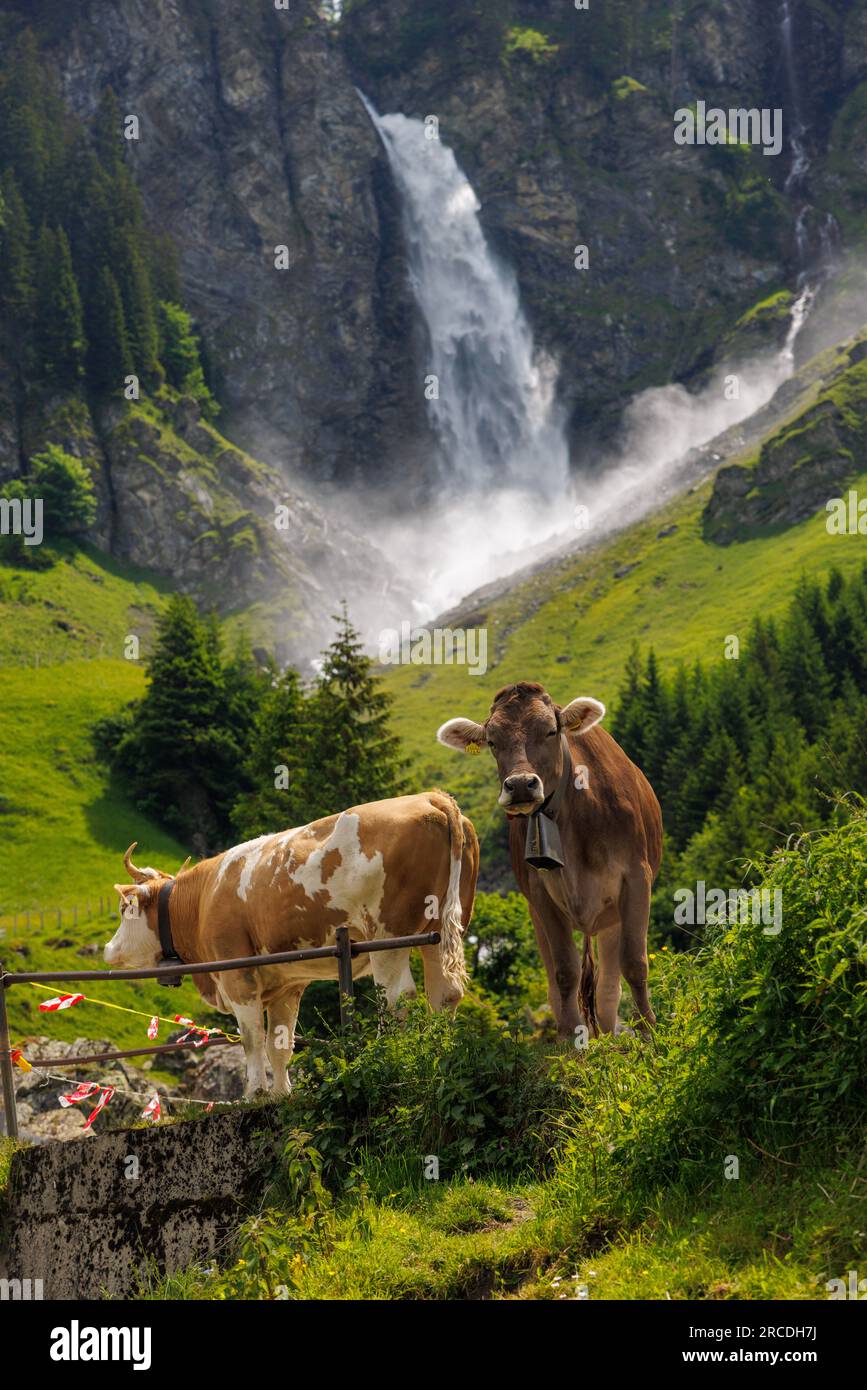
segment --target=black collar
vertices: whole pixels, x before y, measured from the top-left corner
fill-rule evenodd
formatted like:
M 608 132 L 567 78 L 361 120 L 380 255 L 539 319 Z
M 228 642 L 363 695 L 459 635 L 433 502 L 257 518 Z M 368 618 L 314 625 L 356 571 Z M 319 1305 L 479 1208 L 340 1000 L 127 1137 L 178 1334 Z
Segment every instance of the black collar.
M 175 949 L 172 938 L 170 917 L 169 900 L 176 880 L 172 879 L 161 886 L 158 896 L 158 928 L 162 954 L 160 963 L 175 961 L 182 962 L 182 958 Z M 166 985 L 176 987 L 182 983 L 183 976 L 164 977 L 160 982 Z

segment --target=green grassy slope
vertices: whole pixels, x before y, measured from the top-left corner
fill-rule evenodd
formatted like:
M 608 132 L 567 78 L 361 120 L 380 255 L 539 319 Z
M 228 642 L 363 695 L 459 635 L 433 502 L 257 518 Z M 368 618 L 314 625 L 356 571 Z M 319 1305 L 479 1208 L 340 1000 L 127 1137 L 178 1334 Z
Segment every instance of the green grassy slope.
M 702 538 L 701 515 L 711 487 L 710 482 L 605 544 L 528 576 L 474 619 L 488 628 L 488 672 L 476 678 L 456 666 L 387 668 L 384 679 L 396 699 L 395 718 L 416 788 L 437 784 L 452 790 L 475 821 L 489 854 L 503 832 L 488 756 L 462 758 L 435 744 L 436 727 L 456 713 L 482 718 L 497 687 L 520 678 L 540 679 L 561 702 L 583 693 L 614 701 L 631 644 L 654 645 L 663 668 L 682 660 L 721 660 L 726 636 L 746 636 L 752 617 L 781 610 L 788 602 L 798 573 L 854 568 L 865 559 L 864 537 L 828 536 L 823 513 L 796 526 L 720 548 Z M 180 845 L 135 811 L 95 758 L 90 732 L 94 722 L 142 693 L 143 665 L 122 659 L 125 639 L 138 634 L 144 657 L 163 591 L 149 576 L 124 569 L 95 551 L 65 548 L 47 571 L 0 568 L 0 925 L 3 953 L 8 956 L 12 912 L 110 902 L 113 883 L 123 876 L 121 853 L 132 840 L 139 840 L 143 861 L 174 866 L 184 857 Z M 26 938 L 19 920 L 18 943 L 28 945 L 30 968 L 81 963 L 78 946 L 106 939 L 111 922 L 84 922 L 74 933 L 69 910 L 60 924 L 48 916 L 40 936 L 33 917 Z M 54 1020 L 60 1036 L 100 1032 L 124 1041 L 140 1039 L 139 1022 L 100 1012 L 100 1027 L 82 1029 L 80 1014 Z M 165 1007 L 166 993 L 151 985 L 132 991 L 146 1009 Z M 16 998 L 12 1014 L 21 1026 L 31 1017 Z M 59 939 L 74 940 L 70 949 L 47 945 Z
M 106 943 L 116 923 L 114 883 L 126 879 L 121 854 L 134 839 L 140 841 L 142 861 L 174 868 L 185 857 L 178 843 L 135 810 L 95 757 L 90 732 L 93 723 L 143 692 L 144 665 L 122 659 L 126 636 L 138 634 L 145 655 L 162 592 L 150 577 L 120 567 L 99 552 L 60 547 L 58 562 L 47 570 L 0 568 L 0 959 L 11 969 L 101 968 L 101 956 L 79 956 L 81 946 Z M 38 991 L 23 985 L 9 992 L 10 1013 L 15 1038 L 39 1031 L 64 1040 L 78 1036 L 109 1037 L 122 1046 L 146 1045 L 146 1021 L 120 1012 L 80 1006 L 62 1014 L 40 1015 Z M 93 987 L 88 992 L 118 1004 L 171 1016 L 178 1011 L 201 1015 L 201 1002 L 191 983 L 172 993 L 148 981 L 132 986 Z M 46 910 L 42 932 L 36 910 Z M 106 908 L 101 918 L 97 909 L 101 897 Z M 45 987 L 44 998 L 62 987 Z M 78 907 L 78 926 L 73 925 L 73 907 Z M 29 929 L 23 914 L 31 911 Z
M 137 634 L 144 655 L 160 604 L 170 587 L 151 574 L 120 565 L 109 556 L 90 547 L 79 548 L 61 540 L 50 547 L 58 562 L 44 569 L 0 565 L 0 671 L 22 665 L 31 667 L 48 662 L 64 662 L 74 658 L 103 656 L 123 659 L 125 638 Z
M 722 548 L 702 538 L 701 514 L 711 490 L 710 481 L 690 495 L 678 499 L 610 541 L 528 577 L 473 619 L 488 631 L 488 671 L 479 677 L 458 666 L 399 666 L 384 669 L 385 682 L 396 701 L 395 723 L 410 761 L 413 786 L 441 785 L 454 793 L 485 839 L 501 826 L 489 756 L 463 757 L 435 743 L 436 728 L 446 719 L 458 715 L 482 719 L 497 688 L 520 679 L 540 680 L 559 703 L 585 693 L 612 704 L 620 687 L 631 644 L 654 647 L 663 669 L 698 659 L 711 663 L 723 659 L 725 637 L 733 634 L 745 639 L 755 614 L 767 616 L 786 608 L 799 573 L 823 574 L 835 565 L 845 574 L 867 559 L 865 537 L 828 535 L 824 511 L 801 523 Z M 614 572 L 629 564 L 636 567 L 619 580 Z M 677 530 L 660 540 L 659 531 L 675 524 Z M 866 491 L 866 475 L 852 485 Z

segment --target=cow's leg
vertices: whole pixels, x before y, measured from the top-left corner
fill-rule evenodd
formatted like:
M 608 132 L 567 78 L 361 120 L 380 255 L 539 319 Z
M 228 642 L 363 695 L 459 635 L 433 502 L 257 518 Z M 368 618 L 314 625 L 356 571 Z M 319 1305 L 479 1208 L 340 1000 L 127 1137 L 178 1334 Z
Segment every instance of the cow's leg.
M 584 1021 L 579 1006 L 579 990 L 581 959 L 575 940 L 572 924 L 555 909 L 547 907 L 541 915 L 550 955 L 551 965 L 548 969 L 549 987 L 549 996 L 557 1021 L 559 1037 L 574 1040 L 575 1029 Z
M 555 977 L 555 970 L 543 919 L 533 904 L 528 901 L 528 905 L 538 947 L 544 966 L 548 983 L 547 990 L 549 1004 L 554 1015 L 555 1020 L 559 1025 L 559 1013 L 560 999 Z
M 626 877 L 621 898 L 621 971 L 630 987 L 635 1006 L 641 1018 L 640 1028 L 645 1033 L 656 1021 L 650 1002 L 647 984 L 648 968 L 647 939 L 652 881 L 652 872 L 648 864 L 641 864 Z
M 615 1033 L 617 1028 L 618 1010 L 622 991 L 621 978 L 621 928 L 619 924 L 604 928 L 596 937 L 599 972 L 596 984 L 596 1011 L 600 1032 Z
M 267 1091 L 264 1048 L 265 1034 L 262 1005 L 258 1002 L 243 1004 L 233 1003 L 232 1008 L 238 1023 L 246 1058 L 247 1078 L 244 1097 L 250 1098 L 258 1091 Z
M 394 1011 L 400 996 L 415 997 L 417 992 L 410 968 L 410 949 L 402 949 L 370 953 L 371 968 L 376 985 L 384 990 L 389 1010 Z
M 431 945 L 420 948 L 423 961 L 425 994 L 428 1002 L 433 1010 L 439 1012 L 444 1008 L 455 1009 L 463 996 L 463 990 L 448 983 L 445 978 L 442 970 L 439 945 Z
M 266 1049 L 272 1073 L 272 1091 L 278 1095 L 289 1095 L 291 1088 L 287 1069 L 294 1051 L 295 1031 L 300 1003 L 305 986 L 299 985 L 288 989 L 268 1005 L 268 1025 Z

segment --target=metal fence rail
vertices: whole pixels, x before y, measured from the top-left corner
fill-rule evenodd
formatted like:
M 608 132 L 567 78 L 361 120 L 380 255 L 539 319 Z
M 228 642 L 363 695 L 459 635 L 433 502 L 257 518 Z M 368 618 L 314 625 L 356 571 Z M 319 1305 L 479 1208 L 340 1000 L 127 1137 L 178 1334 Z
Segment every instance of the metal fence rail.
M 347 927 L 337 927 L 335 934 L 335 945 L 193 964 L 176 964 L 124 970 L 75 970 L 8 972 L 0 965 L 0 1058 L 7 1136 L 18 1137 L 18 1128 L 6 996 L 6 990 L 18 983 L 37 983 L 155 979 L 219 972 L 319 959 L 337 958 L 341 1028 L 348 1024 L 354 991 L 352 960 L 354 956 L 382 951 L 438 944 L 441 936 L 435 931 L 408 936 L 368 941 L 351 941 Z M 156 1047 L 99 1055 L 99 1060 L 163 1050 Z M 195 1042 L 165 1045 L 175 1049 L 197 1046 Z M 81 1064 L 86 1059 L 70 1058 L 64 1064 Z

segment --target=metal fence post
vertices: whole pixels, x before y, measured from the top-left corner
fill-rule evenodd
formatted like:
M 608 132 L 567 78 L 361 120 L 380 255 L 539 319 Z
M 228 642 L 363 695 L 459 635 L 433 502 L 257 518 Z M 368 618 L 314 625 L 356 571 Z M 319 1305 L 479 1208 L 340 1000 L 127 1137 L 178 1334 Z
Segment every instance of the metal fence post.
M 0 1074 L 1 1072 L 7 1135 L 12 1138 L 18 1138 L 18 1129 L 14 1079 L 12 1068 L 11 1049 L 6 1001 L 5 971 L 0 963 Z
M 336 928 L 336 943 L 338 955 L 338 970 L 340 1013 L 341 1028 L 345 1029 L 350 1020 L 354 995 L 351 946 L 348 927 L 341 926 Z

